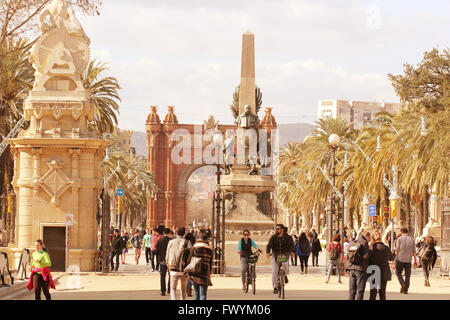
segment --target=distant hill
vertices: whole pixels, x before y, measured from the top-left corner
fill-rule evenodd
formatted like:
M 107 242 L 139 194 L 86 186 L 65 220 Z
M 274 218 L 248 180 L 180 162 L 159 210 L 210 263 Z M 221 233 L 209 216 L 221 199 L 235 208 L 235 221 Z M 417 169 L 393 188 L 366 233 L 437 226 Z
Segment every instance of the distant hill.
M 306 136 L 310 135 L 315 126 L 307 123 L 294 123 L 292 124 L 279 124 L 280 146 L 284 146 L 291 142 L 303 141 Z M 146 140 L 146 133 L 144 132 L 135 131 L 131 139 L 131 145 L 136 148 L 136 153 L 145 157 L 149 156 L 148 155 Z

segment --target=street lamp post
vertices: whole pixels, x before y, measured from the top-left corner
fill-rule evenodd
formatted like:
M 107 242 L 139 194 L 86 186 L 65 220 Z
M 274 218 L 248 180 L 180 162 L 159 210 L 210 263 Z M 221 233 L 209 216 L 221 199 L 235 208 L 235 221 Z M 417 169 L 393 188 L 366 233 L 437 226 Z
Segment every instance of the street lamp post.
M 107 185 L 110 180 L 116 172 L 120 170 L 120 160 L 117 166 L 114 171 L 110 174 L 108 178 L 104 178 L 104 184 L 102 192 L 102 218 L 101 216 L 102 226 L 101 242 L 102 248 L 102 273 L 109 273 L 109 255 L 110 251 L 109 228 L 111 220 L 110 209 L 110 197 L 107 191 Z M 108 158 L 108 153 L 105 158 L 106 162 Z
M 335 180 L 336 174 L 335 170 L 336 158 L 336 153 L 337 147 L 341 139 L 338 135 L 332 133 L 329 138 L 330 147 L 332 151 L 332 162 L 331 166 L 332 184 L 330 194 L 330 210 L 327 211 L 327 220 L 326 218 L 327 226 L 327 249 L 332 240 L 333 232 L 333 217 L 335 214 Z M 328 264 L 328 254 L 327 256 L 327 266 Z
M 225 243 L 224 234 L 225 229 L 224 218 L 224 213 L 221 222 L 221 204 L 222 200 L 221 196 L 220 183 L 221 172 L 220 167 L 220 147 L 222 146 L 223 140 L 222 134 L 216 133 L 213 137 L 213 141 L 216 148 L 216 173 L 217 181 L 216 179 L 215 201 L 213 202 L 215 205 L 215 218 L 213 215 L 213 219 L 216 218 L 215 227 L 215 242 L 213 246 L 214 254 L 216 258 L 216 273 L 220 274 L 224 272 L 224 252 L 225 248 L 224 243 Z M 213 235 L 214 237 L 214 230 Z

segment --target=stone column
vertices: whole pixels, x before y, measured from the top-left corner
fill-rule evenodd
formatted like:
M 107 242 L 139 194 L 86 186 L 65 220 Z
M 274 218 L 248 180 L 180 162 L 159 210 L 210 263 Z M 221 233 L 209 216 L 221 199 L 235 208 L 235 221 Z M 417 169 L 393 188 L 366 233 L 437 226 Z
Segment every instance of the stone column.
M 362 221 L 360 229 L 363 229 L 368 227 L 369 225 L 369 212 L 368 207 L 370 203 L 369 198 L 370 197 L 366 194 L 365 194 L 362 200 L 362 204 L 361 202 L 362 208 Z
M 314 208 L 312 211 L 313 221 L 312 229 L 313 228 L 317 230 L 319 230 L 319 226 L 318 219 L 319 221 L 318 213 Z
M 350 203 L 348 199 L 345 199 L 344 204 L 344 227 L 350 228 L 350 207 Z
M 430 215 L 429 220 L 426 226 L 424 227 L 422 236 L 432 236 L 440 245 L 441 231 L 441 202 L 439 198 L 433 192 L 430 197 L 429 205 L 429 209 Z

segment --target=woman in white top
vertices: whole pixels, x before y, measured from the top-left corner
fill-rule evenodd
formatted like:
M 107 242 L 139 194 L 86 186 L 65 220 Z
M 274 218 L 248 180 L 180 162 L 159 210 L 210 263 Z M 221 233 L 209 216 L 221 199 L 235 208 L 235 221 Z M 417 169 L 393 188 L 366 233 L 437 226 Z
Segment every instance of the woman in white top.
M 347 237 L 344 237 L 343 243 L 343 247 L 344 255 L 343 259 L 344 267 L 346 262 L 348 249 L 349 245 L 349 242 Z M 341 269 L 343 270 L 343 275 L 345 275 L 345 268 Z

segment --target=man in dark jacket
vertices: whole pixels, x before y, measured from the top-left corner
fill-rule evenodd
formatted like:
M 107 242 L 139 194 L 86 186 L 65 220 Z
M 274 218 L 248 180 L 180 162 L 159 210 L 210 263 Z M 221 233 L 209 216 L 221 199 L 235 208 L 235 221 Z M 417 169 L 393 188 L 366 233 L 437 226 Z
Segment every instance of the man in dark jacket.
M 279 223 L 276 227 L 276 234 L 271 237 L 268 243 L 266 250 L 267 257 L 269 258 L 270 251 L 272 251 L 272 259 L 271 257 L 272 265 L 272 271 L 273 293 L 276 294 L 278 293 L 277 285 L 278 269 L 278 264 L 276 260 L 276 256 L 286 255 L 289 259 L 289 255 L 294 256 L 295 252 L 294 244 L 292 237 L 285 233 L 285 226 Z M 283 267 L 287 276 L 288 272 L 288 260 L 285 262 L 283 262 Z M 288 279 L 286 275 L 285 283 L 288 283 Z
M 392 276 L 390 267 L 388 262 L 394 260 L 394 256 L 389 247 L 382 242 L 382 238 L 381 234 L 379 230 L 375 230 L 372 234 L 372 241 L 371 252 L 369 260 L 369 266 L 377 266 L 380 268 L 380 272 L 379 287 L 370 287 L 370 300 L 375 300 L 378 292 L 379 294 L 380 300 L 386 300 L 386 294 L 387 282 L 391 280 Z
M 173 239 L 169 236 L 171 231 L 169 228 L 165 228 L 163 232 L 163 238 L 159 240 L 158 241 L 156 247 L 156 255 L 160 268 L 160 275 L 161 291 L 161 295 L 165 297 L 166 287 L 166 272 L 167 274 L 166 256 L 167 248 L 169 241 Z
M 114 229 L 111 244 L 111 271 L 114 271 L 112 270 L 118 271 L 119 265 L 119 258 L 121 254 L 123 246 L 123 242 L 118 229 Z M 116 259 L 116 266 L 114 270 L 114 267 L 114 256 Z
M 349 245 L 347 255 L 346 270 L 349 271 L 349 300 L 359 300 L 363 300 L 366 285 L 367 277 L 367 270 L 370 253 L 368 242 L 370 239 L 370 232 L 362 230 L 359 237 L 356 241 L 352 241 Z M 352 248 L 356 248 L 359 247 L 357 251 L 353 252 Z M 354 260 L 350 257 L 354 254 Z

